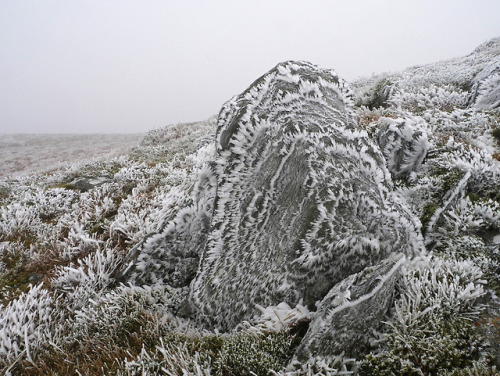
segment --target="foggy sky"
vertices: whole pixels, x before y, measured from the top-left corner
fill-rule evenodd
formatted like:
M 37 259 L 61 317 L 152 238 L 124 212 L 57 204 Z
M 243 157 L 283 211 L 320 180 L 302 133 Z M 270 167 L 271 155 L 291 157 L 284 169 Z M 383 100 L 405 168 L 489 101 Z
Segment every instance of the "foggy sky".
M 224 102 L 242 91 L 257 78 L 282 61 L 291 59 L 304 60 L 335 70 L 342 77 L 348 80 L 386 71 L 396 71 L 411 66 L 466 55 L 484 41 L 500 35 L 500 0 L 400 0 L 396 1 L 360 0 L 272 0 L 254 1 L 232 0 L 197 1 L 65 0 L 0 0 L 0 133 L 122 133 L 143 132 L 172 123 L 203 120 L 217 113 Z

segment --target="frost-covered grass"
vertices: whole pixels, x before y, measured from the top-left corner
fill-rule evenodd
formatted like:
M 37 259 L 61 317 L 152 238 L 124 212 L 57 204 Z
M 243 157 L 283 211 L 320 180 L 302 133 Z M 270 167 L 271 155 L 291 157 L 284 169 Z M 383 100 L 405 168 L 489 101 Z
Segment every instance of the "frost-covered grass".
M 74 354 L 57 339 L 56 333 L 62 331 L 67 340 L 69 327 L 77 328 L 81 323 L 81 309 L 88 309 L 113 283 L 112 273 L 131 247 L 146 235 L 153 232 L 173 215 L 188 200 L 198 162 L 196 153 L 197 147 L 183 148 L 186 135 L 202 140 L 214 132 L 213 120 L 195 125 L 198 132 L 193 135 L 188 132 L 178 133 L 179 126 L 153 131 L 131 155 L 108 160 L 74 164 L 47 175 L 20 176 L 14 179 L 3 179 L 0 183 L 2 194 L 0 201 L 0 326 L 0 361 L 6 369 L 20 357 L 27 356 L 31 360 L 48 345 Z M 148 160 L 153 153 L 156 159 L 147 163 L 139 159 Z M 155 139 L 159 135 L 164 137 L 159 145 Z M 106 346 L 119 346 L 107 340 Z M 88 185 L 77 183 L 83 179 Z
M 427 256 L 415 259 L 405 270 L 399 287 L 400 295 L 395 301 L 391 320 L 387 322 L 385 331 L 379 340 L 382 344 L 381 350 L 367 356 L 360 366 L 362 375 L 415 375 L 420 374 L 429 375 L 460 370 L 470 367 L 480 367 L 491 371 L 493 367 L 487 365 L 492 361 L 480 350 L 485 345 L 475 329 L 474 323 L 485 308 L 477 304 L 478 300 L 486 294 L 484 287 L 486 281 L 482 279 L 482 271 L 470 260 L 460 261 L 453 259 Z
M 242 323 L 237 332 L 222 335 L 201 331 L 196 324 L 176 316 L 181 301 L 186 299 L 187 289 L 176 289 L 165 286 L 115 286 L 113 273 L 129 250 L 147 235 L 156 232 L 189 202 L 197 171 L 214 147 L 211 141 L 215 123 L 213 118 L 206 122 L 176 126 L 150 132 L 139 146 L 128 156 L 102 161 L 75 164 L 47 175 L 22 176 L 1 181 L 0 234 L 0 371 L 7 374 L 81 374 L 96 375 L 101 374 L 238 375 L 250 368 L 258 375 L 266 375 L 269 368 L 278 371 L 286 364 L 297 344 L 295 325 L 309 313 L 304 307 L 293 308 L 283 305 L 270 311 L 262 308 L 262 318 L 252 323 Z M 79 183 L 83 178 L 89 185 Z

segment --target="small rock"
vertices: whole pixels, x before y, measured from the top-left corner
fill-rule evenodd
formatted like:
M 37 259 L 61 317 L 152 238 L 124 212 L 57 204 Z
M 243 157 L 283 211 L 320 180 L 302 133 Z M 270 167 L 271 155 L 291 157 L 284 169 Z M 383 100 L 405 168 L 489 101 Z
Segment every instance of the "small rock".
M 387 162 L 387 167 L 395 179 L 403 178 L 412 172 L 416 172 L 422 163 L 426 155 L 429 148 L 428 136 L 424 130 L 418 127 L 412 119 L 397 119 L 383 118 L 379 120 L 380 128 L 377 137 L 378 143 Z
M 375 329 L 380 327 L 393 302 L 393 296 L 400 269 L 406 259 L 404 255 L 400 253 L 392 255 L 375 266 L 369 267 L 358 273 L 351 275 L 333 287 L 321 303 L 312 319 L 310 326 L 296 353 L 297 358 L 301 361 L 305 361 L 313 356 L 325 356 L 344 353 L 346 357 L 356 357 L 367 348 L 370 336 Z

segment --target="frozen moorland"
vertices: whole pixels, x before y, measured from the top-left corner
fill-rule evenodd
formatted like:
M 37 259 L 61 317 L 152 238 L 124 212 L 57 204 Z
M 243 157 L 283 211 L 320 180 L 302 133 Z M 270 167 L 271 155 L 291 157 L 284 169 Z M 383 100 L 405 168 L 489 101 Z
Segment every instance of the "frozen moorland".
M 172 125 L 149 132 L 130 153 L 66 165 L 49 172 L 2 177 L 0 181 L 0 373 L 8 375 L 291 375 L 496 375 L 500 353 L 500 187 L 500 37 L 484 43 L 468 56 L 346 83 L 332 71 L 304 62 L 286 62 L 278 65 L 224 105 L 218 116 L 198 123 Z
M 0 159 L 2 163 L 0 167 L 0 177 L 12 177 L 36 173 L 46 173 L 75 163 L 82 159 L 86 161 L 110 159 L 128 153 L 131 148 L 138 145 L 144 134 L 107 134 L 85 135 L 68 134 L 52 135 L 20 134 L 5 134 L 0 136 Z

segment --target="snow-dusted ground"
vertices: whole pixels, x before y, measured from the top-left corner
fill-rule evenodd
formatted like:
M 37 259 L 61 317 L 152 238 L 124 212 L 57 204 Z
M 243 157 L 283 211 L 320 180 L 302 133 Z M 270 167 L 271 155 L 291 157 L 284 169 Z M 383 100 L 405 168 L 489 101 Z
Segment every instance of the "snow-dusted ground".
M 90 134 L 86 135 L 68 134 L 39 135 L 34 134 L 11 134 L 7 135 L 0 135 L 0 177 L 14 177 L 31 173 L 49 172 L 57 168 L 66 166 L 80 160 L 90 160 L 95 159 L 102 160 L 128 153 L 132 147 L 137 146 L 143 138 L 144 134 Z

